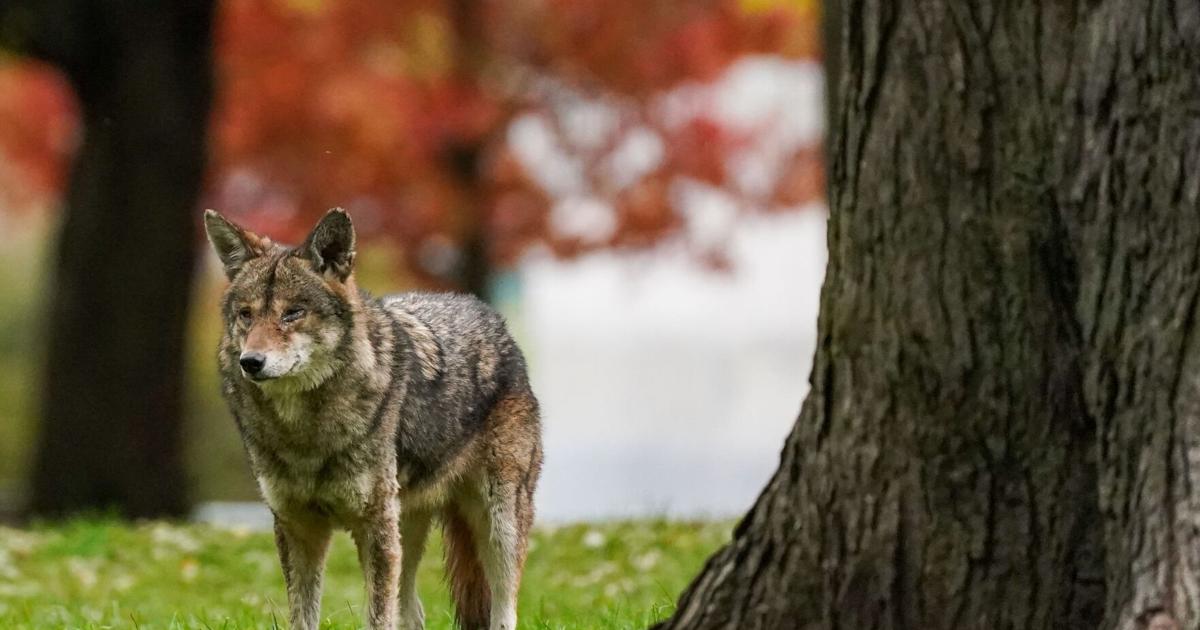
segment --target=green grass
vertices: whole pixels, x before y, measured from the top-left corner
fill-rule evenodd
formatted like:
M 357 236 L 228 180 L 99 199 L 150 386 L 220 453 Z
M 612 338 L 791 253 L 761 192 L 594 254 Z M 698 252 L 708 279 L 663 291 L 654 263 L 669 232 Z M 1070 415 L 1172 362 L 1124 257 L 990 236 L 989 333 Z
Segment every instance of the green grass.
M 40 525 L 25 529 L 0 529 L 0 628 L 264 628 L 287 627 L 286 597 L 270 533 L 158 522 L 131 524 L 113 520 L 79 520 L 56 526 Z M 644 628 L 671 612 L 675 599 L 710 554 L 729 538 L 730 523 L 679 523 L 658 520 L 539 528 L 532 541 L 519 605 L 522 629 L 599 628 Z M 322 629 L 361 628 L 363 587 L 352 544 L 344 533 L 335 538 L 326 574 Z M 429 630 L 452 628 L 451 607 L 442 579 L 440 540 L 433 536 L 418 580 Z

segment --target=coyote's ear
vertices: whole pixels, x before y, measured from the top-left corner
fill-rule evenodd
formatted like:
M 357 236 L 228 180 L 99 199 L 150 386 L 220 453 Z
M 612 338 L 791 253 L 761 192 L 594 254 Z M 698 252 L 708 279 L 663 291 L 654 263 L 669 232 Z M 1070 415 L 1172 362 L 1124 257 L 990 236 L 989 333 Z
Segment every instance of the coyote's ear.
M 205 210 L 205 224 L 207 236 L 222 264 L 227 277 L 232 280 L 246 262 L 265 253 L 264 247 L 269 244 L 269 241 L 236 225 L 213 210 Z
M 349 216 L 342 208 L 335 208 L 328 211 L 309 235 L 298 253 L 310 261 L 318 273 L 331 274 L 339 281 L 345 281 L 351 273 L 355 256 L 355 233 Z

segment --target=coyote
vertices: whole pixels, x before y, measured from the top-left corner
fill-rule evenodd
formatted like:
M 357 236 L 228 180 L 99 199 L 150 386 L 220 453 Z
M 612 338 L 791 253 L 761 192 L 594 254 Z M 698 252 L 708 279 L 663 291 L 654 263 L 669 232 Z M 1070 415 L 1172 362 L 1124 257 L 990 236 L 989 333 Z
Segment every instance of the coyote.
M 473 297 L 444 293 L 408 293 L 375 298 L 357 288 L 353 274 L 355 234 L 349 215 L 333 208 L 318 223 L 300 247 L 286 248 L 240 227 L 210 209 L 205 214 L 206 233 L 230 281 L 222 303 L 224 329 L 218 356 L 223 394 L 234 417 L 264 500 L 274 514 L 275 538 L 286 584 L 292 628 L 317 629 L 325 557 L 333 527 L 350 530 L 366 582 L 368 628 L 420 629 L 425 621 L 416 588 L 416 572 L 432 519 L 439 519 L 444 531 L 446 570 L 460 629 L 515 630 L 518 591 L 533 514 L 532 498 L 543 460 L 538 403 L 531 390 L 523 356 L 496 312 Z

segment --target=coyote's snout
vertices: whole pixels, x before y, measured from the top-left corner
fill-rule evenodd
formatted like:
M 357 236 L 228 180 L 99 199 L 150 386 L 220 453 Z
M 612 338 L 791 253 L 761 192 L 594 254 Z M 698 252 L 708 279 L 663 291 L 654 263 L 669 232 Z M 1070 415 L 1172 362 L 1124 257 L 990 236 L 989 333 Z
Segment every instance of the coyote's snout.
M 238 364 L 245 376 L 259 383 L 273 379 L 288 379 L 316 384 L 328 376 L 328 369 L 341 334 L 337 329 L 338 323 L 326 321 L 318 314 L 310 314 L 306 308 L 299 305 L 302 299 L 283 294 L 274 300 L 284 306 L 275 308 L 251 304 L 239 307 L 238 314 L 240 340 Z
M 333 528 L 348 528 L 356 542 L 368 593 L 367 611 L 369 628 L 422 628 L 424 616 L 416 590 L 415 574 L 432 521 L 441 521 L 446 545 L 446 566 L 460 628 L 515 629 L 517 595 L 533 513 L 532 497 L 542 461 L 538 404 L 530 388 L 523 357 L 494 310 L 471 297 L 449 294 L 405 294 L 373 298 L 356 288 L 354 279 L 355 235 L 349 216 L 341 210 L 329 211 L 300 246 L 288 249 L 242 228 L 209 210 L 204 217 L 208 235 L 230 281 L 222 303 L 224 329 L 218 357 L 225 397 L 234 416 L 264 498 L 274 514 L 276 539 L 286 584 L 293 629 L 317 629 L 324 559 Z

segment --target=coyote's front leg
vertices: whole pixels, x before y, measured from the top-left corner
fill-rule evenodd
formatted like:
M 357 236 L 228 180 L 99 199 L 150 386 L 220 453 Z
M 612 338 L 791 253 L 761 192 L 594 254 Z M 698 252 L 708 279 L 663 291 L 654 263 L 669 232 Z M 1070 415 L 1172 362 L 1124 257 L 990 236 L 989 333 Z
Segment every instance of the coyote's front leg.
M 397 501 L 392 498 L 385 498 L 376 502 L 352 531 L 366 585 L 368 613 L 368 628 L 372 630 L 394 630 L 396 626 L 397 597 L 401 562 L 401 552 Z
M 287 518 L 275 514 L 275 537 L 287 589 L 290 622 L 293 630 L 317 630 L 319 624 L 323 569 L 331 533 L 331 525 L 321 520 L 305 518 Z

